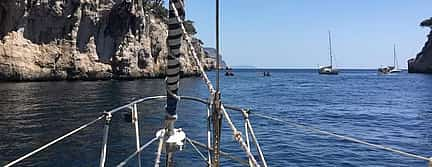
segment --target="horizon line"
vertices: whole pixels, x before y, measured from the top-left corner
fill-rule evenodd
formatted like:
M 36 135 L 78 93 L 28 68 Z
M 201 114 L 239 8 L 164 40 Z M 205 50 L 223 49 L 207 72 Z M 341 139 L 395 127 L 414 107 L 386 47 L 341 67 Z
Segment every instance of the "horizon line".
M 231 68 L 236 69 L 318 69 L 318 67 L 302 66 L 249 66 L 244 65 L 240 66 L 230 66 Z M 380 67 L 376 67 L 358 66 L 341 66 L 337 68 L 340 69 L 364 69 L 368 70 L 377 69 Z M 399 68 L 403 70 L 408 70 L 408 68 L 404 68 L 406 67 L 402 68 Z

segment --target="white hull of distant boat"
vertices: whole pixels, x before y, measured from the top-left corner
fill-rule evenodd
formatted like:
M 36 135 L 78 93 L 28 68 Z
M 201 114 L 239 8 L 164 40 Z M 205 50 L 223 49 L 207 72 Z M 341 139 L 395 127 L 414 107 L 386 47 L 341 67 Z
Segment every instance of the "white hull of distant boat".
M 397 68 L 394 66 L 389 66 L 385 67 L 382 67 L 378 69 L 378 72 L 382 74 L 386 74 L 397 73 L 401 73 L 402 71 L 402 70 Z
M 393 69 L 395 70 L 391 70 L 390 73 L 401 73 L 403 71 L 399 69 Z
M 388 67 L 379 68 L 378 71 L 379 73 L 384 74 L 400 73 L 403 71 L 399 69 L 396 69 L 396 68 L 392 66 L 388 66 Z
M 333 75 L 337 75 L 339 72 L 340 71 L 331 67 L 333 66 L 323 66 L 319 68 L 319 74 L 324 74 Z

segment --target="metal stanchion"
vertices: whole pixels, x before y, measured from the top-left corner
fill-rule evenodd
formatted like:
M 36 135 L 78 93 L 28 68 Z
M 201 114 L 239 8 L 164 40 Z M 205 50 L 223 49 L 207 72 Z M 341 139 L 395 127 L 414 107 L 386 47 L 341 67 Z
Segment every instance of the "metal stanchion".
M 134 104 L 132 110 L 131 109 L 132 119 L 132 123 L 133 123 L 135 127 L 136 141 L 136 148 L 138 152 L 140 148 L 140 139 L 139 130 L 138 117 L 137 104 Z M 138 167 L 141 167 L 141 154 L 139 151 L 137 155 Z
M 105 165 L 106 159 L 107 145 L 108 141 L 109 129 L 111 121 L 112 115 L 110 112 L 106 112 L 106 117 L 105 115 L 106 120 L 104 130 L 103 142 L 101 150 L 100 163 L 99 167 L 104 167 Z

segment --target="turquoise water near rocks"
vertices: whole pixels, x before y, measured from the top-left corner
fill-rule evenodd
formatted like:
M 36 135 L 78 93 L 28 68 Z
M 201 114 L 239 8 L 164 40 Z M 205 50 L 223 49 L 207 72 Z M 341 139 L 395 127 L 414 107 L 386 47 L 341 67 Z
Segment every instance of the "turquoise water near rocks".
M 432 75 L 412 74 L 378 75 L 375 70 L 345 70 L 335 76 L 319 76 L 316 70 L 266 70 L 272 72 L 272 77 L 262 77 L 262 70 L 235 70 L 235 77 L 222 77 L 221 84 L 223 99 L 226 104 L 249 108 L 256 112 L 313 126 L 319 128 L 369 141 L 373 143 L 386 145 L 427 157 L 432 156 Z M 158 95 L 164 95 L 163 80 L 138 80 L 134 81 L 63 82 L 0 83 L 0 165 L 3 165 L 65 133 L 97 117 L 104 111 L 142 97 Z M 251 116 L 252 123 L 270 166 L 427 166 L 427 162 L 421 161 L 380 150 L 374 150 L 369 147 L 313 133 L 257 117 Z M 98 166 L 102 138 L 103 120 L 77 134 L 22 162 L 17 166 Z M 135 150 L 134 130 L 131 124 L 123 121 L 123 117 L 121 113 L 114 115 L 110 134 L 107 166 L 114 166 Z M 179 105 L 177 126 L 182 127 L 190 138 L 206 142 L 206 115 L 205 106 L 183 100 Z M 156 101 L 139 105 L 139 110 L 142 144 L 154 137 L 156 131 L 162 127 L 164 101 Z M 182 80 L 181 94 L 208 98 L 207 88 L 199 78 L 186 78 Z M 206 166 L 189 144 L 184 151 L 176 154 L 176 166 Z M 230 131 L 224 122 L 222 150 L 244 157 L 238 145 L 234 142 Z M 142 161 L 145 166 L 152 166 L 155 156 L 156 145 L 153 145 L 142 154 Z M 237 126 L 242 129 L 242 117 L 239 113 L 230 112 Z M 223 166 L 240 166 L 234 162 L 223 158 Z M 128 165 L 136 166 L 136 159 Z M 214 78 L 215 74 L 210 72 L 210 78 Z

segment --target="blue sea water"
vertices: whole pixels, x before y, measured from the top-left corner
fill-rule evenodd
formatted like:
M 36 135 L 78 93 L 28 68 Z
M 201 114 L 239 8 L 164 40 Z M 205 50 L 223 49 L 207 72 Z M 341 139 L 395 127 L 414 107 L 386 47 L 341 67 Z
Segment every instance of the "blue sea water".
M 432 75 L 402 73 L 393 75 L 378 75 L 375 70 L 343 70 L 340 75 L 330 76 L 318 75 L 316 70 L 265 70 L 271 72 L 272 77 L 262 77 L 262 70 L 235 70 L 235 77 L 221 77 L 222 98 L 225 104 L 249 108 L 255 112 L 312 126 L 321 129 L 392 147 L 427 157 L 432 156 Z M 164 94 L 163 80 L 137 80 L 133 81 L 63 82 L 0 83 L 0 165 L 4 165 L 8 162 L 43 145 L 53 139 L 99 116 L 102 112 L 138 98 Z M 405 167 L 420 166 L 427 166 L 427 162 L 406 157 L 328 136 L 318 134 L 251 115 L 251 120 L 268 162 L 269 166 L 401 166 Z M 103 120 L 77 134 L 22 162 L 18 166 L 98 166 L 102 138 Z M 110 132 L 107 166 L 114 166 L 135 150 L 135 132 L 131 124 L 123 121 L 122 113 L 114 115 Z M 182 100 L 179 106 L 177 126 L 183 128 L 189 138 L 206 142 L 206 111 L 203 105 Z M 156 131 L 162 127 L 164 112 L 164 101 L 156 101 L 138 105 L 141 131 L 141 144 L 154 137 Z M 181 94 L 208 98 L 207 88 L 199 78 L 183 78 L 181 84 Z M 176 166 L 207 166 L 188 144 L 184 151 L 176 153 Z M 224 129 L 222 135 L 222 150 L 245 158 L 240 148 L 233 140 L 231 132 L 224 121 Z M 155 158 L 156 143 L 142 153 L 142 161 L 145 166 L 152 166 Z M 231 110 L 231 115 L 238 128 L 242 130 L 242 115 Z M 230 160 L 223 158 L 222 166 L 242 166 Z M 136 166 L 136 159 L 127 165 Z M 215 73 L 210 73 L 210 78 L 215 79 Z

